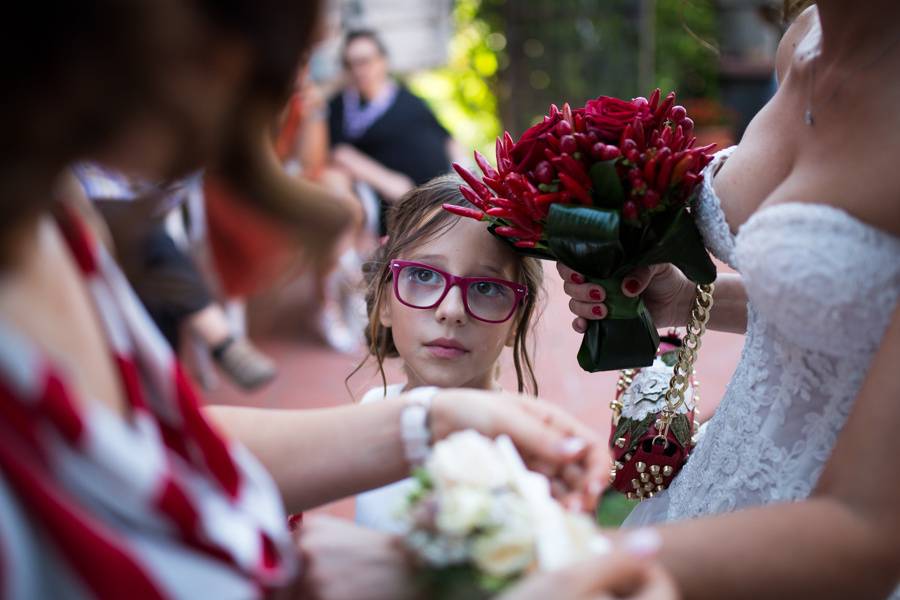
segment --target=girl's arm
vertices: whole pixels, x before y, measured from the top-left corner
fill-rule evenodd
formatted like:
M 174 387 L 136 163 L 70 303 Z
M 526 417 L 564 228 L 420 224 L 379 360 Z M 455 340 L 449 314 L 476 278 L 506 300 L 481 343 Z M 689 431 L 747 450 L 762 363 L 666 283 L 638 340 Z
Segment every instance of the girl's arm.
M 900 462 L 900 374 L 896 368 L 900 355 L 900 310 L 898 306 L 845 426 L 810 500 L 771 506 L 661 527 L 665 542 L 660 557 L 674 575 L 685 598 L 885 598 L 900 581 L 900 480 L 897 476 L 897 466 Z
M 207 415 L 229 435 L 243 443 L 264 465 L 276 481 L 288 510 L 295 512 L 393 482 L 410 475 L 401 439 L 400 418 L 407 397 L 401 396 L 375 403 L 317 410 L 280 410 L 217 406 L 207 407 Z M 491 437 L 504 433 L 509 434 L 526 459 L 535 464 L 548 465 L 558 472 L 571 463 L 582 467 L 580 481 L 567 480 L 573 495 L 585 506 L 593 506 L 601 487 L 590 483 L 600 481 L 608 467 L 602 441 L 589 429 L 558 409 L 544 403 L 516 396 L 469 390 L 443 390 L 434 397 L 430 418 L 433 438 L 440 439 L 454 431 L 471 428 Z

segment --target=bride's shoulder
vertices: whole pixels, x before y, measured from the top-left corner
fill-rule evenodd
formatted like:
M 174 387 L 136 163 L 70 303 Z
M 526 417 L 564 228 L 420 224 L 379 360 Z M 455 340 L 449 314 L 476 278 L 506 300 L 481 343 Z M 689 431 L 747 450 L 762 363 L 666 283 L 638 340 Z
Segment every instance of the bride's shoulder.
M 818 39 L 811 39 L 819 37 L 819 20 L 817 7 L 814 3 L 797 16 L 786 30 L 778 46 L 775 59 L 776 73 L 779 84 L 784 80 L 797 54 L 798 48 L 806 43 L 812 43 L 812 50 L 817 43 Z

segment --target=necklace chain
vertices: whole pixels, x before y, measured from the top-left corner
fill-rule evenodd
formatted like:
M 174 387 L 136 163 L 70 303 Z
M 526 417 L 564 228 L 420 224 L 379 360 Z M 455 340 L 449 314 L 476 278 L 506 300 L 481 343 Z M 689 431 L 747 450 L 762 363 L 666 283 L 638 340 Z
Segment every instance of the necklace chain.
M 888 55 L 891 50 L 900 42 L 900 35 L 891 40 L 875 57 L 863 64 L 840 80 L 833 90 L 823 102 L 819 104 L 819 109 L 830 103 L 847 81 L 855 74 L 869 68 Z M 807 97 L 807 104 L 804 114 L 804 123 L 811 128 L 815 123 L 815 118 L 813 112 L 813 97 L 815 90 L 815 86 L 816 64 L 818 55 L 812 57 L 811 72 L 809 90 Z

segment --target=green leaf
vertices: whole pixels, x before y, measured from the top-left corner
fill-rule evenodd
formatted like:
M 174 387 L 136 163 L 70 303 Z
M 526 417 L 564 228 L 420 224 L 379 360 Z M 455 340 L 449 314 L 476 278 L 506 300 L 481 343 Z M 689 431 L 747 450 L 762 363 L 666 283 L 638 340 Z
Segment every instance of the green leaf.
M 590 169 L 590 175 L 593 185 L 593 192 L 595 205 L 601 208 L 619 209 L 625 201 L 625 192 L 615 166 L 615 160 L 595 163 Z
M 583 338 L 578 354 L 579 365 L 586 371 L 593 372 L 648 366 L 652 364 L 659 344 L 659 337 L 648 311 L 641 300 L 638 305 L 636 318 L 605 319 L 597 321 L 589 321 L 587 330 Z
M 716 276 L 716 268 L 710 258 L 693 218 L 686 208 L 681 208 L 657 243 L 646 252 L 640 258 L 633 266 L 640 266 L 664 263 L 671 263 L 684 273 L 687 278 L 698 284 L 705 284 L 713 282 Z
M 547 239 L 547 245 L 552 254 L 565 265 L 589 277 L 605 278 L 619 268 L 624 259 L 624 251 L 619 240 L 620 217 L 617 211 L 582 206 L 553 204 L 550 208 L 544 232 Z

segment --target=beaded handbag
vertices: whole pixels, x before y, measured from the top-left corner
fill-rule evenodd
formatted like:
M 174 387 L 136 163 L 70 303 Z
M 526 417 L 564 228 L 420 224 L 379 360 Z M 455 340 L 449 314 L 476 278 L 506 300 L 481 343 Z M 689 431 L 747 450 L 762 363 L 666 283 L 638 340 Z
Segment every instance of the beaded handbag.
M 698 286 L 686 334 L 681 338 L 673 333 L 662 337 L 656 360 L 648 367 L 620 371 L 615 398 L 610 405 L 613 413 L 610 445 L 613 464 L 610 473 L 610 486 L 632 499 L 644 500 L 664 490 L 685 464 L 694 445 L 698 423 L 694 420 L 698 397 L 694 366 L 713 302 L 714 284 Z

